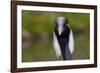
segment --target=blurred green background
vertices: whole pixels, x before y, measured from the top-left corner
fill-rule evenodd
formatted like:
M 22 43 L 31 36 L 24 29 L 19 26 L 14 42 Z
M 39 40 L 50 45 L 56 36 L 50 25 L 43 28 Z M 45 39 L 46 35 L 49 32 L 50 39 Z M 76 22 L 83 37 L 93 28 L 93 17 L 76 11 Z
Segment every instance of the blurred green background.
M 75 45 L 75 49 L 72 55 L 73 55 L 74 60 L 87 59 L 89 59 L 89 31 L 90 19 L 90 15 L 87 13 L 76 13 L 60 12 L 51 12 L 37 11 L 33 11 L 23 10 L 22 13 L 22 62 L 27 62 L 44 61 L 53 61 L 57 60 L 54 48 L 53 47 L 53 33 L 55 25 L 55 21 L 56 17 L 61 16 L 63 16 L 67 18 L 70 26 L 73 32 Z M 63 59 L 58 59 L 61 60 Z

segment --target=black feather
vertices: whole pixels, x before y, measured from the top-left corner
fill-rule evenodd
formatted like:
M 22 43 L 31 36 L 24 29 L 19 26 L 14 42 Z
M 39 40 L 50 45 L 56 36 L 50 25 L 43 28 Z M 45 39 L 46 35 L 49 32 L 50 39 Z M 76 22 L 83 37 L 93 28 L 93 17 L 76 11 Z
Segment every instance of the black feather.
M 59 42 L 62 54 L 64 60 L 71 60 L 72 58 L 72 56 L 70 52 L 68 42 L 69 42 L 70 28 L 66 25 L 65 24 L 63 32 L 62 32 L 60 36 L 57 29 L 57 27 L 55 27 L 55 33 L 57 37 L 58 42 Z

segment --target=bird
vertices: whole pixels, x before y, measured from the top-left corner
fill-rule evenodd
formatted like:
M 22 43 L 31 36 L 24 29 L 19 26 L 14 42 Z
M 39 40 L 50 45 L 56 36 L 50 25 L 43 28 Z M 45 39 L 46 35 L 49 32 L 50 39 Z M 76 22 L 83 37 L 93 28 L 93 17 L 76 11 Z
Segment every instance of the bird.
M 73 60 L 72 54 L 74 50 L 74 39 L 72 30 L 69 25 L 67 18 L 63 17 L 64 16 L 60 16 L 56 18 L 55 21 L 55 25 L 53 33 L 53 46 L 55 50 L 57 58 L 58 60 L 61 55 L 63 58 L 63 60 Z

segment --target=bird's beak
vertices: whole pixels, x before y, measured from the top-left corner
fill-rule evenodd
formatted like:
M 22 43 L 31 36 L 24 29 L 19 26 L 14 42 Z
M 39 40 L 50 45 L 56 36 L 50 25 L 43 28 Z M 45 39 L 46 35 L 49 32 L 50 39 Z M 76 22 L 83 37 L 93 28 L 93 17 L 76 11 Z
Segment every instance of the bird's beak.
M 58 30 L 59 35 L 61 35 L 62 31 L 63 31 L 63 27 L 61 25 L 60 27 L 59 25 Z

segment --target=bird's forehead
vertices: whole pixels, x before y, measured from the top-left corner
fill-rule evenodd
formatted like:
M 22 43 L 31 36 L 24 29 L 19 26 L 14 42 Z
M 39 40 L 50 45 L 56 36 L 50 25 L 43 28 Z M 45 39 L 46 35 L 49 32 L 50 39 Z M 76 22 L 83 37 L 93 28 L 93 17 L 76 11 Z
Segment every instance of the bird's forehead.
M 59 25 L 63 25 L 66 20 L 64 17 L 59 17 L 57 18 L 57 22 Z
M 59 17 L 58 16 L 57 21 L 64 21 L 67 20 L 63 17 Z

